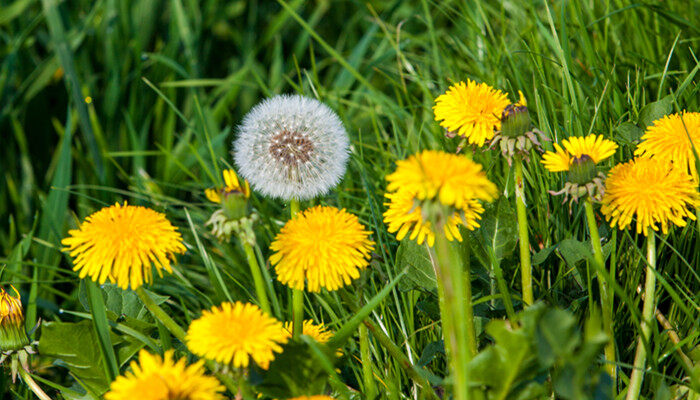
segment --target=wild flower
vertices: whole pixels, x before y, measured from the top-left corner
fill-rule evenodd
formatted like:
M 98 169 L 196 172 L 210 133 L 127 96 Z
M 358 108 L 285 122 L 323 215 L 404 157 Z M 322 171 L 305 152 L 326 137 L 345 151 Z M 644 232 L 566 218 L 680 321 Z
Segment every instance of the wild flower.
M 349 140 L 340 118 L 329 107 L 317 100 L 299 95 L 280 95 L 265 100 L 254 107 L 244 118 L 242 123 L 238 128 L 238 136 L 234 143 L 234 158 L 240 174 L 249 181 L 255 190 L 266 196 L 288 200 L 306 200 L 324 194 L 337 185 L 344 174 L 349 155 Z
M 236 368 L 247 368 L 252 360 L 262 369 L 267 369 L 277 353 L 282 351 L 281 345 L 288 341 L 288 337 L 285 332 L 282 323 L 264 312 L 256 305 L 239 302 L 231 303 L 227 302 L 203 312 L 201 317 L 191 322 L 186 337 L 187 346 L 193 354 L 212 360 L 224 365 Z
M 178 399 L 205 400 L 215 400 L 224 399 L 223 393 L 224 387 L 213 377 L 205 375 L 203 360 L 187 366 L 184 357 L 175 362 L 173 349 L 166 351 L 163 357 L 151 354 L 145 350 L 140 350 L 138 360 L 130 362 L 130 371 L 118 377 L 111 383 L 109 392 L 104 395 L 106 400 L 131 400 L 135 399 L 148 400 L 174 400 Z
M 494 131 L 501 129 L 501 114 L 510 103 L 506 94 L 484 83 L 478 83 L 468 79 L 466 83 L 461 82 L 449 87 L 445 93 L 436 98 L 434 108 L 435 120 L 450 133 L 456 134 L 464 138 L 470 143 L 480 147 L 494 136 Z
M 437 151 L 427 150 L 397 162 L 396 171 L 387 176 L 388 185 L 386 195 L 388 209 L 384 214 L 384 220 L 389 226 L 389 232 L 397 232 L 397 239 L 402 239 L 412 230 L 410 238 L 422 244 L 424 240 L 428 241 L 429 246 L 433 246 L 435 239 L 435 233 L 432 220 L 437 216 L 448 239 L 462 239 L 458 229 L 460 224 L 472 229 L 479 226 L 477 221 L 484 210 L 479 201 L 492 201 L 497 195 L 497 188 L 486 176 L 480 165 L 463 156 Z
M 612 227 L 627 228 L 636 219 L 636 232 L 649 236 L 649 228 L 656 231 L 660 228 L 665 235 L 671 225 L 686 226 L 686 218 L 693 220 L 697 219 L 691 209 L 700 206 L 700 195 L 692 178 L 682 167 L 653 158 L 642 157 L 617 165 L 610 170 L 605 183 L 605 193 L 602 199 L 602 212 Z
M 686 167 L 697 183 L 698 173 L 693 147 L 700 154 L 700 112 L 685 112 L 672 114 L 655 121 L 651 126 L 647 127 L 645 134 L 641 137 L 641 141 L 635 152 L 635 156 L 656 158 L 666 162 L 671 162 L 681 167 Z
M 165 215 L 145 207 L 128 205 L 125 203 L 104 208 L 85 218 L 78 228 L 68 232 L 70 236 L 63 239 L 62 243 L 74 258 L 74 270 L 79 272 L 80 279 L 87 276 L 101 284 L 108 280 L 125 290 L 130 286 L 133 290 L 152 280 L 152 266 L 161 277 L 163 270 L 172 273 L 170 263 L 176 253 L 183 254 L 186 250 L 179 232 L 167 219 Z
M 347 285 L 359 277 L 360 271 L 368 266 L 370 254 L 375 244 L 369 238 L 371 232 L 367 231 L 356 216 L 344 210 L 326 206 L 316 206 L 299 213 L 285 224 L 269 248 L 275 252 L 270 258 L 270 262 L 274 265 L 278 281 L 294 289 L 319 292 L 321 288 L 333 291 Z

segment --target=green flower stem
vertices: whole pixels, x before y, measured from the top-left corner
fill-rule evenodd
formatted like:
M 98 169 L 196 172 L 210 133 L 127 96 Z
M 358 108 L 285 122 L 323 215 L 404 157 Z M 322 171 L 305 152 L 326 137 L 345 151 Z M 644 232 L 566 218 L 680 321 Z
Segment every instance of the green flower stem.
M 303 329 L 304 301 L 304 295 L 302 290 L 293 289 L 292 296 L 293 317 L 292 332 L 293 339 L 297 339 L 301 336 Z
M 364 397 L 369 400 L 375 399 L 377 391 L 373 374 L 373 365 L 371 357 L 369 341 L 368 328 L 363 323 L 359 327 L 360 348 L 364 386 Z
M 304 311 L 303 306 L 303 290 L 293 289 L 292 296 L 292 310 L 293 314 L 292 333 L 293 339 L 297 339 L 301 336 L 303 329 L 303 315 Z M 300 210 L 299 200 L 293 199 L 290 202 L 290 210 L 291 218 L 294 218 Z
M 186 341 L 186 332 L 156 303 L 144 289 L 142 286 L 134 290 L 137 295 L 144 305 L 157 320 L 164 325 L 169 332 L 184 344 Z
M 632 371 L 629 384 L 627 390 L 626 400 L 638 400 L 644 375 L 647 355 L 645 342 L 651 344 L 651 330 L 653 322 L 655 306 L 655 285 L 656 249 L 654 232 L 651 232 L 647 239 L 647 260 L 646 277 L 643 310 L 641 325 L 641 333 L 638 342 Z
M 608 284 L 601 273 L 606 267 L 601 245 L 600 237 L 590 196 L 588 196 L 584 202 L 586 215 L 594 256 L 594 261 L 596 265 L 597 278 L 599 286 L 604 331 L 610 339 L 605 348 L 606 368 L 613 381 L 613 388 L 616 388 L 616 368 L 615 363 L 616 357 L 613 312 L 613 299 Z
M 271 309 L 260 267 L 257 260 L 253 247 L 247 242 L 243 242 L 244 251 L 253 277 L 257 296 L 261 308 L 266 314 L 272 315 Z
M 21 366 L 18 371 L 19 375 L 28 387 L 39 399 L 44 400 L 51 400 L 51 397 L 46 394 L 31 376 L 32 375 Z
M 436 224 L 435 254 L 436 260 L 435 269 L 437 280 L 443 334 L 447 351 L 450 370 L 452 377 L 452 392 L 454 400 L 469 400 L 467 365 L 471 355 L 471 348 L 468 344 L 466 329 L 464 300 L 463 275 L 461 269 L 461 263 L 453 257 L 448 241 L 438 224 Z
M 433 400 L 439 399 L 432 388 L 428 380 L 426 379 L 424 374 L 419 373 L 409 359 L 387 334 L 373 321 L 369 319 L 365 319 L 363 322 L 365 326 L 369 329 L 373 336 L 379 343 L 400 366 L 411 380 L 418 384 L 422 389 L 422 393 L 427 398 Z
M 524 192 L 524 185 L 522 161 L 521 157 L 517 156 L 514 161 L 515 169 L 515 196 L 516 208 L 519 236 L 519 244 L 522 282 L 522 297 L 525 304 L 530 305 L 534 303 L 532 280 L 531 257 L 527 223 L 526 208 Z

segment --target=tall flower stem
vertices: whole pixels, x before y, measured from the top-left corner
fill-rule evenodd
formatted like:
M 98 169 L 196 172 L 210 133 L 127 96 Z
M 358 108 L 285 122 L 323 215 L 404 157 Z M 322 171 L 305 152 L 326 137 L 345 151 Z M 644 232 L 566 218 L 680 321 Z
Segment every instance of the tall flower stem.
M 590 196 L 584 201 L 586 215 L 594 257 L 593 261 L 596 263 L 596 269 L 599 288 L 604 330 L 609 339 L 605 348 L 606 368 L 613 381 L 613 388 L 616 388 L 616 368 L 615 363 L 616 357 L 613 314 L 613 299 L 608 285 L 602 273 L 605 269 L 605 262 L 602 250 L 599 232 L 596 221 L 592 203 Z
M 530 305 L 534 303 L 532 283 L 532 276 L 530 248 L 528 232 L 524 186 L 522 159 L 520 156 L 516 156 L 514 161 L 515 171 L 515 198 L 519 237 L 519 245 L 522 283 L 522 297 L 525 304 Z
M 647 355 L 645 343 L 651 343 L 651 330 L 654 316 L 655 304 L 655 287 L 656 249 L 654 232 L 651 232 L 647 239 L 647 263 L 645 289 L 641 327 L 641 333 L 638 342 L 632 371 L 629 384 L 627 390 L 626 400 L 638 400 L 644 375 Z
M 183 343 L 186 343 L 186 332 L 162 309 L 141 286 L 134 290 L 137 295 L 144 305 L 155 318 L 165 326 L 170 333 Z
M 303 299 L 303 291 L 298 289 L 293 289 L 292 296 L 292 314 L 293 312 L 292 335 L 293 339 L 298 339 L 302 333 L 303 327 Z M 290 202 L 290 210 L 291 218 L 294 218 L 301 208 L 298 200 L 292 199 Z
M 244 241 L 242 245 L 252 274 L 255 286 L 256 294 L 262 310 L 271 316 L 272 314 L 264 282 L 259 264 L 253 248 L 250 243 Z
M 471 349 L 468 343 L 465 320 L 464 293 L 461 264 L 452 254 L 447 239 L 436 224 L 435 256 L 437 261 L 434 266 L 437 280 L 442 326 L 448 357 L 453 386 L 452 392 L 454 400 L 465 400 L 469 398 L 467 365 L 471 355 Z

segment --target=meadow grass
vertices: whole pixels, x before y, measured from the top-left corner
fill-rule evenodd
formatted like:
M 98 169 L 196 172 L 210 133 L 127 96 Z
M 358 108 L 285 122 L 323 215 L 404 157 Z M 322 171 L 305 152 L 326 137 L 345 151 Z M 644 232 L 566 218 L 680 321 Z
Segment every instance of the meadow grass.
M 338 113 L 350 135 L 353 149 L 345 178 L 329 195 L 301 205 L 328 204 L 352 211 L 373 233 L 376 249 L 370 267 L 349 291 L 304 295 L 305 314 L 337 331 L 389 282 L 408 268 L 408 274 L 369 315 L 368 322 L 347 342 L 339 369 L 323 367 L 338 397 L 372 394 L 391 399 L 428 396 L 418 388 L 416 375 L 430 381 L 441 393 L 447 372 L 435 292 L 429 281 L 416 277 L 416 250 L 402 249 L 383 223 L 385 176 L 394 170 L 394 162 L 423 149 L 455 150 L 459 140 L 446 138 L 433 115 L 434 99 L 451 84 L 470 78 L 509 92 L 512 101 L 523 91 L 535 125 L 554 141 L 597 132 L 621 146 L 605 167 L 630 159 L 644 127 L 667 112 L 700 110 L 699 63 L 700 1 L 648 1 L 596 0 L 584 1 L 301 1 L 87 1 L 17 0 L 0 4 L 0 129 L 2 133 L 0 202 L 2 285 L 14 284 L 23 296 L 28 330 L 39 320 L 79 322 L 91 317 L 87 292 L 102 292 L 107 320 L 120 310 L 127 316 L 111 320 L 116 360 L 96 344 L 73 364 L 103 372 L 105 364 L 124 369 L 130 356 L 145 345 L 155 352 L 176 345 L 161 324 L 135 336 L 131 319 L 151 322 L 132 297 L 109 288 L 101 291 L 79 280 L 60 244 L 68 229 L 99 208 L 126 200 L 165 212 L 184 235 L 189 251 L 178 259 L 176 271 L 148 287 L 183 328 L 203 310 L 227 300 L 249 301 L 256 297 L 245 252 L 237 241 L 217 241 L 204 225 L 213 209 L 204 196 L 204 189 L 222 184 L 221 171 L 233 165 L 230 150 L 236 124 L 259 100 L 278 93 L 299 93 L 320 99 Z M 565 177 L 545 171 L 534 152 L 524 171 L 535 300 L 569 311 L 581 331 L 595 311 L 599 292 L 587 245 L 589 236 L 582 203 L 570 206 L 547 192 L 562 188 Z M 696 222 L 658 237 L 657 308 L 669 325 L 653 325 L 642 398 L 698 398 L 700 346 L 700 236 Z M 619 396 L 624 397 L 640 326 L 645 253 L 643 236 L 610 228 L 596 210 L 612 288 Z M 507 313 L 489 262 L 479 257 L 479 246 L 494 236 L 476 230 L 469 244 L 474 306 L 481 349 L 495 339 L 482 330 L 488 321 L 503 319 Z M 268 246 L 290 214 L 286 204 L 254 195 L 251 202 L 260 215 L 255 253 L 261 265 L 268 266 Z M 32 364 L 42 386 L 68 397 L 83 389 L 63 368 L 50 365 L 56 357 L 41 356 Z M 476 150 L 473 155 L 500 189 L 503 204 L 513 203 L 513 173 L 497 151 Z M 523 309 L 515 231 L 506 231 L 500 265 L 516 311 Z M 263 268 L 274 316 L 291 321 L 291 291 L 271 278 L 274 270 Z M 29 399 L 32 393 L 2 377 L 0 387 L 8 395 Z M 108 333 L 98 331 L 100 345 L 110 344 Z M 545 372 L 532 380 L 553 381 Z M 514 212 L 505 206 L 496 216 Z

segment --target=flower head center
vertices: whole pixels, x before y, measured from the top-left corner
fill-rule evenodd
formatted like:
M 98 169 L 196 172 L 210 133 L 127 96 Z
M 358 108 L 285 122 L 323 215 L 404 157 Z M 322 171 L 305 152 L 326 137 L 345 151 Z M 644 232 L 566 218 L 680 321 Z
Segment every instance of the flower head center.
M 304 163 L 309 162 L 315 149 L 314 143 L 305 135 L 296 131 L 285 130 L 281 131 L 272 137 L 269 149 L 270 154 L 287 167 L 292 167 Z

